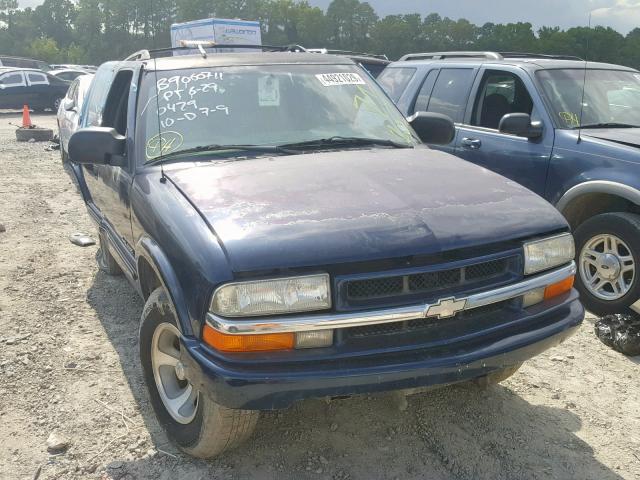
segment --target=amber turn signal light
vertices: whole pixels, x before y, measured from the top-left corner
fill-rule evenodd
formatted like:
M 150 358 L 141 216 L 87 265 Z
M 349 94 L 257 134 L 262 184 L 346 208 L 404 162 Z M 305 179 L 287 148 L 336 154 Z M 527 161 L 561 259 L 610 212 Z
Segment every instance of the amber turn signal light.
M 559 282 L 550 285 L 545 288 L 544 295 L 544 300 L 549 299 L 560 295 L 568 292 L 573 288 L 575 276 L 571 276 Z
M 288 333 L 266 334 L 244 335 L 231 335 L 220 333 L 208 325 L 205 325 L 203 331 L 203 339 L 205 343 L 217 350 L 223 352 L 251 352 L 264 351 L 287 350 L 294 348 L 294 333 Z

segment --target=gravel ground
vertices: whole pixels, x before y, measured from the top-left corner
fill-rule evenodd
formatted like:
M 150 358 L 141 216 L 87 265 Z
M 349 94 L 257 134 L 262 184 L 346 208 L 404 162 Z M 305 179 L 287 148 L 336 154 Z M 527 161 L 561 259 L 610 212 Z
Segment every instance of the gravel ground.
M 58 151 L 47 151 L 45 143 L 16 144 L 11 122 L 18 123 L 19 114 L 0 113 L 0 222 L 7 230 L 0 234 L 0 479 L 9 479 L 225 479 L 468 479 L 640 479 L 640 361 L 610 351 L 594 337 L 591 317 L 571 340 L 531 361 L 502 385 L 483 390 L 473 386 L 455 386 L 408 398 L 407 409 L 393 394 L 334 401 L 306 401 L 287 411 L 263 414 L 253 440 L 236 451 L 212 462 L 197 461 L 180 454 L 161 432 L 150 407 L 137 360 L 137 327 L 143 304 L 123 278 L 109 278 L 95 268 L 96 247 L 78 248 L 67 239 L 74 231 L 96 234 L 80 198 L 61 164 Z M 63 454 L 52 454 L 47 451 L 47 439 L 69 444 Z M 35 123 L 55 127 L 55 116 L 34 116 Z

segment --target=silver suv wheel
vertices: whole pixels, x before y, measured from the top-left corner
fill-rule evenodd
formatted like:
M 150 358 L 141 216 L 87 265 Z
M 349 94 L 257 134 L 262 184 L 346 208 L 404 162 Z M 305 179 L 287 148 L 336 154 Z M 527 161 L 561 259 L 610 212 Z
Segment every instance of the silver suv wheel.
M 586 242 L 580 253 L 579 262 L 579 269 L 582 282 L 591 294 L 600 299 L 609 301 L 619 299 L 628 293 L 633 283 L 635 275 L 635 262 L 631 251 L 624 241 L 612 234 L 601 234 L 593 237 Z
M 186 424 L 192 422 L 196 415 L 198 407 L 199 393 L 186 379 L 184 366 L 180 361 L 180 352 L 181 346 L 179 330 L 173 325 L 169 323 L 162 323 L 154 331 L 151 348 L 151 357 L 153 374 L 159 395 L 167 411 L 176 422 Z

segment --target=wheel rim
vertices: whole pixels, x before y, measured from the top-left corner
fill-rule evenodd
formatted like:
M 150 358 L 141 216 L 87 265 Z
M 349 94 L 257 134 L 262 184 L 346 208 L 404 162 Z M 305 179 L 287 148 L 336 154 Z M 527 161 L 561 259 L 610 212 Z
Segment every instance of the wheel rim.
M 628 293 L 632 286 L 635 276 L 635 260 L 627 244 L 615 235 L 607 234 L 603 234 L 592 237 L 584 246 L 580 254 L 580 276 L 585 287 L 591 294 L 600 299 L 608 301 L 618 300 Z
M 62 100 L 61 98 L 56 98 L 54 101 L 54 108 L 56 112 L 59 108 L 60 104 Z
M 157 389 L 165 408 L 174 420 L 182 424 L 187 424 L 193 421 L 197 412 L 199 393 L 185 377 L 185 366 L 179 361 L 181 346 L 179 330 L 173 324 L 163 323 L 157 327 L 152 338 L 151 357 L 152 367 Z

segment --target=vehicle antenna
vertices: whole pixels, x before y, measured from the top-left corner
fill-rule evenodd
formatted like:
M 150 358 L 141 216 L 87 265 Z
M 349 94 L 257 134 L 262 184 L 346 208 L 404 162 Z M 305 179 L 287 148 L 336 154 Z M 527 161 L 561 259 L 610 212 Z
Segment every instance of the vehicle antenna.
M 162 156 L 164 151 L 163 146 L 163 140 L 161 128 L 161 122 L 159 110 L 159 97 L 158 84 L 157 63 L 155 55 L 153 58 L 154 66 L 154 71 L 156 106 L 156 111 L 158 126 L 158 142 L 159 150 L 161 175 L 160 182 L 165 184 L 166 178 L 164 172 Z M 151 6 L 153 37 L 153 46 L 154 50 L 157 49 L 157 29 L 155 23 L 157 17 L 155 14 L 154 1 L 150 0 Z
M 588 59 L 589 49 L 589 41 L 591 26 L 591 21 L 592 13 L 590 10 L 589 14 L 588 29 L 588 33 L 586 39 L 586 48 L 584 64 L 584 73 L 582 91 L 581 95 L 580 110 L 579 122 L 578 129 L 578 136 L 577 143 L 581 143 L 581 135 L 582 121 L 584 109 L 584 102 L 586 86 L 587 70 Z

